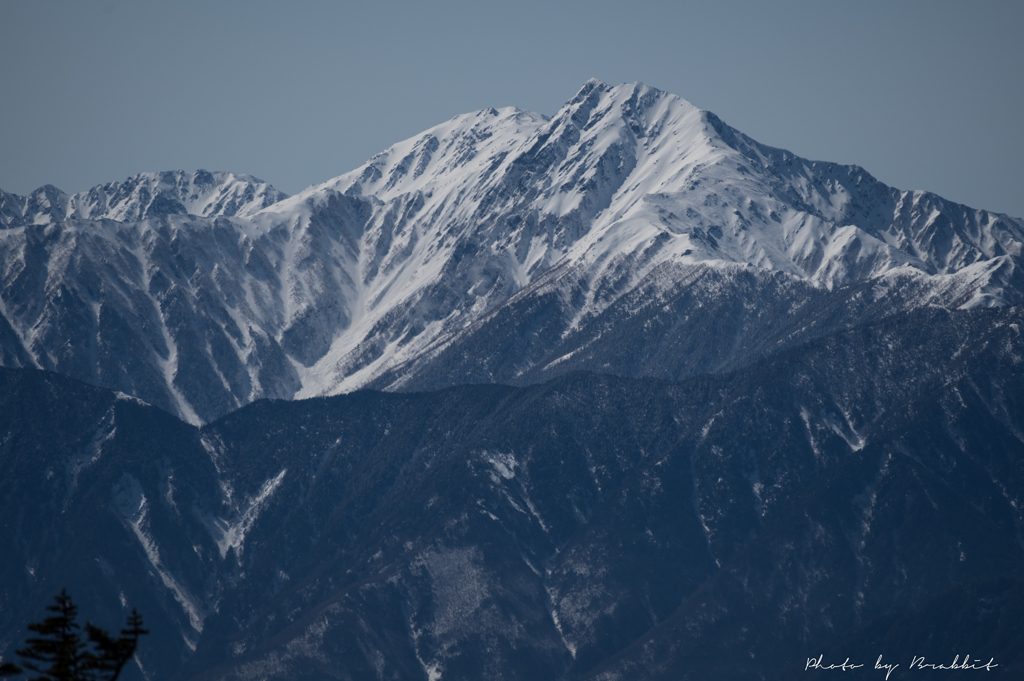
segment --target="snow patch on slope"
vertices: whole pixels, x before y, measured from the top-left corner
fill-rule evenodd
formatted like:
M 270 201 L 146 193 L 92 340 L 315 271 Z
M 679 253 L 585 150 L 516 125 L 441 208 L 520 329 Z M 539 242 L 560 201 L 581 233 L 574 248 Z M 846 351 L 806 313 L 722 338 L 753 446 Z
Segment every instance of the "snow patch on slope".
M 234 550 L 236 558 L 240 558 L 244 547 L 245 536 L 251 528 L 267 505 L 271 497 L 280 485 L 288 470 L 283 468 L 276 476 L 265 481 L 255 496 L 247 500 L 236 509 L 235 515 L 230 519 L 225 519 L 206 515 L 202 518 L 219 550 L 220 556 L 223 560 L 230 549 Z
M 149 503 L 140 483 L 136 478 L 126 473 L 113 488 L 114 504 L 126 525 L 142 548 L 150 564 L 162 582 L 182 608 L 188 618 L 192 628 L 196 634 L 202 633 L 205 614 L 203 606 L 170 572 L 161 559 L 159 548 L 149 528 Z M 195 642 L 192 637 L 183 635 L 188 646 L 194 650 Z

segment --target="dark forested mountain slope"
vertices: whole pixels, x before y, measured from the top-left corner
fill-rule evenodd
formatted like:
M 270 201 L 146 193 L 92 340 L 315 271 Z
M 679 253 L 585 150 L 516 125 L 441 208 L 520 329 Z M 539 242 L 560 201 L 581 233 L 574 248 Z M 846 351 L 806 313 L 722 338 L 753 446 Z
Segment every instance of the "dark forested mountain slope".
M 1004 679 L 1022 671 L 1012 651 L 1020 636 L 1016 599 L 1024 574 L 1024 371 L 1019 307 L 952 311 L 934 306 L 822 336 L 736 371 L 675 382 L 571 373 L 532 387 L 466 386 L 425 393 L 361 392 L 302 401 L 260 401 L 199 429 L 126 397 L 32 370 L 0 373 L 2 594 L 0 639 L 5 660 L 51 595 L 65 585 L 99 624 L 116 625 L 123 602 L 141 609 L 153 631 L 138 656 L 151 679 L 507 679 L 764 678 L 801 672 L 808 657 L 821 653 L 950 656 L 969 644 L 971 656 L 996 655 Z M 978 621 L 972 628 L 953 626 L 966 612 Z

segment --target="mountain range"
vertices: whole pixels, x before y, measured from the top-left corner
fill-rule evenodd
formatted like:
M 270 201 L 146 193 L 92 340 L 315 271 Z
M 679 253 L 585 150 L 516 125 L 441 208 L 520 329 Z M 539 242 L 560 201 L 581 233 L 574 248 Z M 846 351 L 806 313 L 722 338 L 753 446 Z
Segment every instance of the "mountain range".
M 1020 266 L 1024 222 L 951 203 L 931 194 L 890 189 L 858 167 L 811 162 L 755 142 L 680 98 L 640 84 L 611 87 L 591 80 L 551 118 L 511 108 L 466 114 L 389 148 L 358 169 L 289 198 L 250 176 L 203 172 L 141 175 L 69 197 L 47 186 L 26 197 L 0 195 L 5 230 L 0 231 L 0 359 L 5 366 L 43 368 L 133 395 L 198 424 L 207 422 L 262 397 L 291 399 L 342 393 L 356 389 L 421 390 L 475 382 L 526 384 L 576 370 L 676 379 L 738 367 L 829 332 L 928 305 L 957 309 L 1020 304 L 1024 287 Z
M 0 192 L 0 575 L 0 653 L 6 661 L 54 593 L 66 587 L 101 626 L 116 626 L 125 607 L 138 607 L 153 633 L 126 674 L 151 680 L 250 679 L 783 679 L 831 672 L 804 670 L 809 660 L 874 662 L 878 654 L 902 665 L 890 678 L 913 678 L 912 655 L 947 665 L 958 654 L 1000 663 L 992 677 L 1010 678 L 1024 670 L 1024 465 L 1023 220 L 880 184 L 862 168 L 810 161 L 758 143 L 680 98 L 642 84 L 611 86 L 591 80 L 551 118 L 509 107 L 462 115 L 391 147 L 353 171 L 289 197 L 251 176 L 201 171 L 144 174 L 69 196 L 48 185 L 25 197 Z

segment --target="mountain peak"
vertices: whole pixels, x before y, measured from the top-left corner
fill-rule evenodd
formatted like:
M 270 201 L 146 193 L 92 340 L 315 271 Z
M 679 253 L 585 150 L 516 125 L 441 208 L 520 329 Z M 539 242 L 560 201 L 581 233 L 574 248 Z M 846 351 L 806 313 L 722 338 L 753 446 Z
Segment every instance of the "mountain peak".
M 576 103 L 585 100 L 592 93 L 596 91 L 606 91 L 610 89 L 609 85 L 595 78 L 591 78 L 579 89 L 574 97 L 569 100 L 568 104 Z
M 46 308 L 9 305 L 12 358 L 55 369 L 73 360 L 82 380 L 100 381 L 88 350 L 101 334 L 101 320 L 146 318 L 137 347 L 152 349 L 149 373 L 140 382 L 169 387 L 139 396 L 203 421 L 259 397 L 317 396 L 372 385 L 389 388 L 445 384 L 448 374 L 431 384 L 430 368 L 469 362 L 458 380 L 514 382 L 529 372 L 571 366 L 631 375 L 641 370 L 617 354 L 600 360 L 605 318 L 648 316 L 674 330 L 686 314 L 700 315 L 717 288 L 743 289 L 744 305 L 757 310 L 766 299 L 757 287 L 816 292 L 815 296 L 858 286 L 876 288 L 869 297 L 878 302 L 895 290 L 902 307 L 1008 305 L 1024 300 L 1021 258 L 1024 223 L 883 185 L 859 168 L 807 160 L 758 143 L 684 99 L 639 82 L 611 86 L 592 79 L 550 118 L 510 107 L 461 114 L 379 153 L 357 169 L 281 202 L 281 193 L 249 176 L 203 170 L 142 174 L 69 197 L 52 188 L 34 192 L 34 214 L 26 197 L 0 195 L 0 218 L 6 224 L 54 224 L 63 244 L 56 250 L 34 233 L 7 234 L 9 301 L 45 296 L 31 287 L 45 281 L 51 292 L 78 290 L 78 305 L 63 297 L 55 308 L 75 315 L 73 323 Z M 82 328 L 82 356 L 50 358 L 44 348 L 61 347 L 73 325 Z M 780 320 L 764 319 L 757 336 L 792 343 Z M 129 284 L 91 285 L 123 258 Z M 641 334 L 619 345 L 669 352 L 671 343 Z M 53 259 L 48 277 L 21 275 L 27 264 L 71 253 L 78 259 Z M 213 398 L 210 380 L 189 378 L 188 367 L 221 381 L 223 393 Z M 680 295 L 696 305 L 685 313 L 659 302 Z M 101 375 L 126 376 L 120 357 L 110 358 Z M 685 364 L 703 372 L 720 366 L 720 359 Z M 678 292 L 700 278 L 708 295 Z M 98 219 L 124 222 L 99 230 L 80 221 Z M 484 369 L 480 352 L 506 346 Z M 135 287 L 122 309 L 111 292 Z M 234 216 L 214 230 L 205 229 L 215 216 Z

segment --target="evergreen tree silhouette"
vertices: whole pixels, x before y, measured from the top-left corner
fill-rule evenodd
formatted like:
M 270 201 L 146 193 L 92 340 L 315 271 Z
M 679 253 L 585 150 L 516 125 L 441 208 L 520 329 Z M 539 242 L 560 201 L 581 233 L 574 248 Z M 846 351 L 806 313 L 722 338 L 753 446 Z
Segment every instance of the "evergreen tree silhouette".
M 104 630 L 89 623 L 85 624 L 89 639 L 95 646 L 99 654 L 91 660 L 91 668 L 98 672 L 97 678 L 112 681 L 118 678 L 124 665 L 131 659 L 137 646 L 139 637 L 149 632 L 142 627 L 142 617 L 134 608 L 126 621 L 126 627 L 122 629 L 118 638 L 114 639 Z
M 77 621 L 77 608 L 65 589 L 55 597 L 55 603 L 45 608 L 54 615 L 27 627 L 38 636 L 27 638 L 24 647 L 16 651 L 26 669 L 39 674 L 28 681 L 116 681 L 125 664 L 133 657 L 140 636 L 149 633 L 143 628 L 141 616 L 134 608 L 118 638 L 114 638 L 105 630 L 87 622 L 85 626 L 88 643 L 82 639 Z M 12 663 L 0 664 L 0 677 L 17 675 L 25 671 Z

